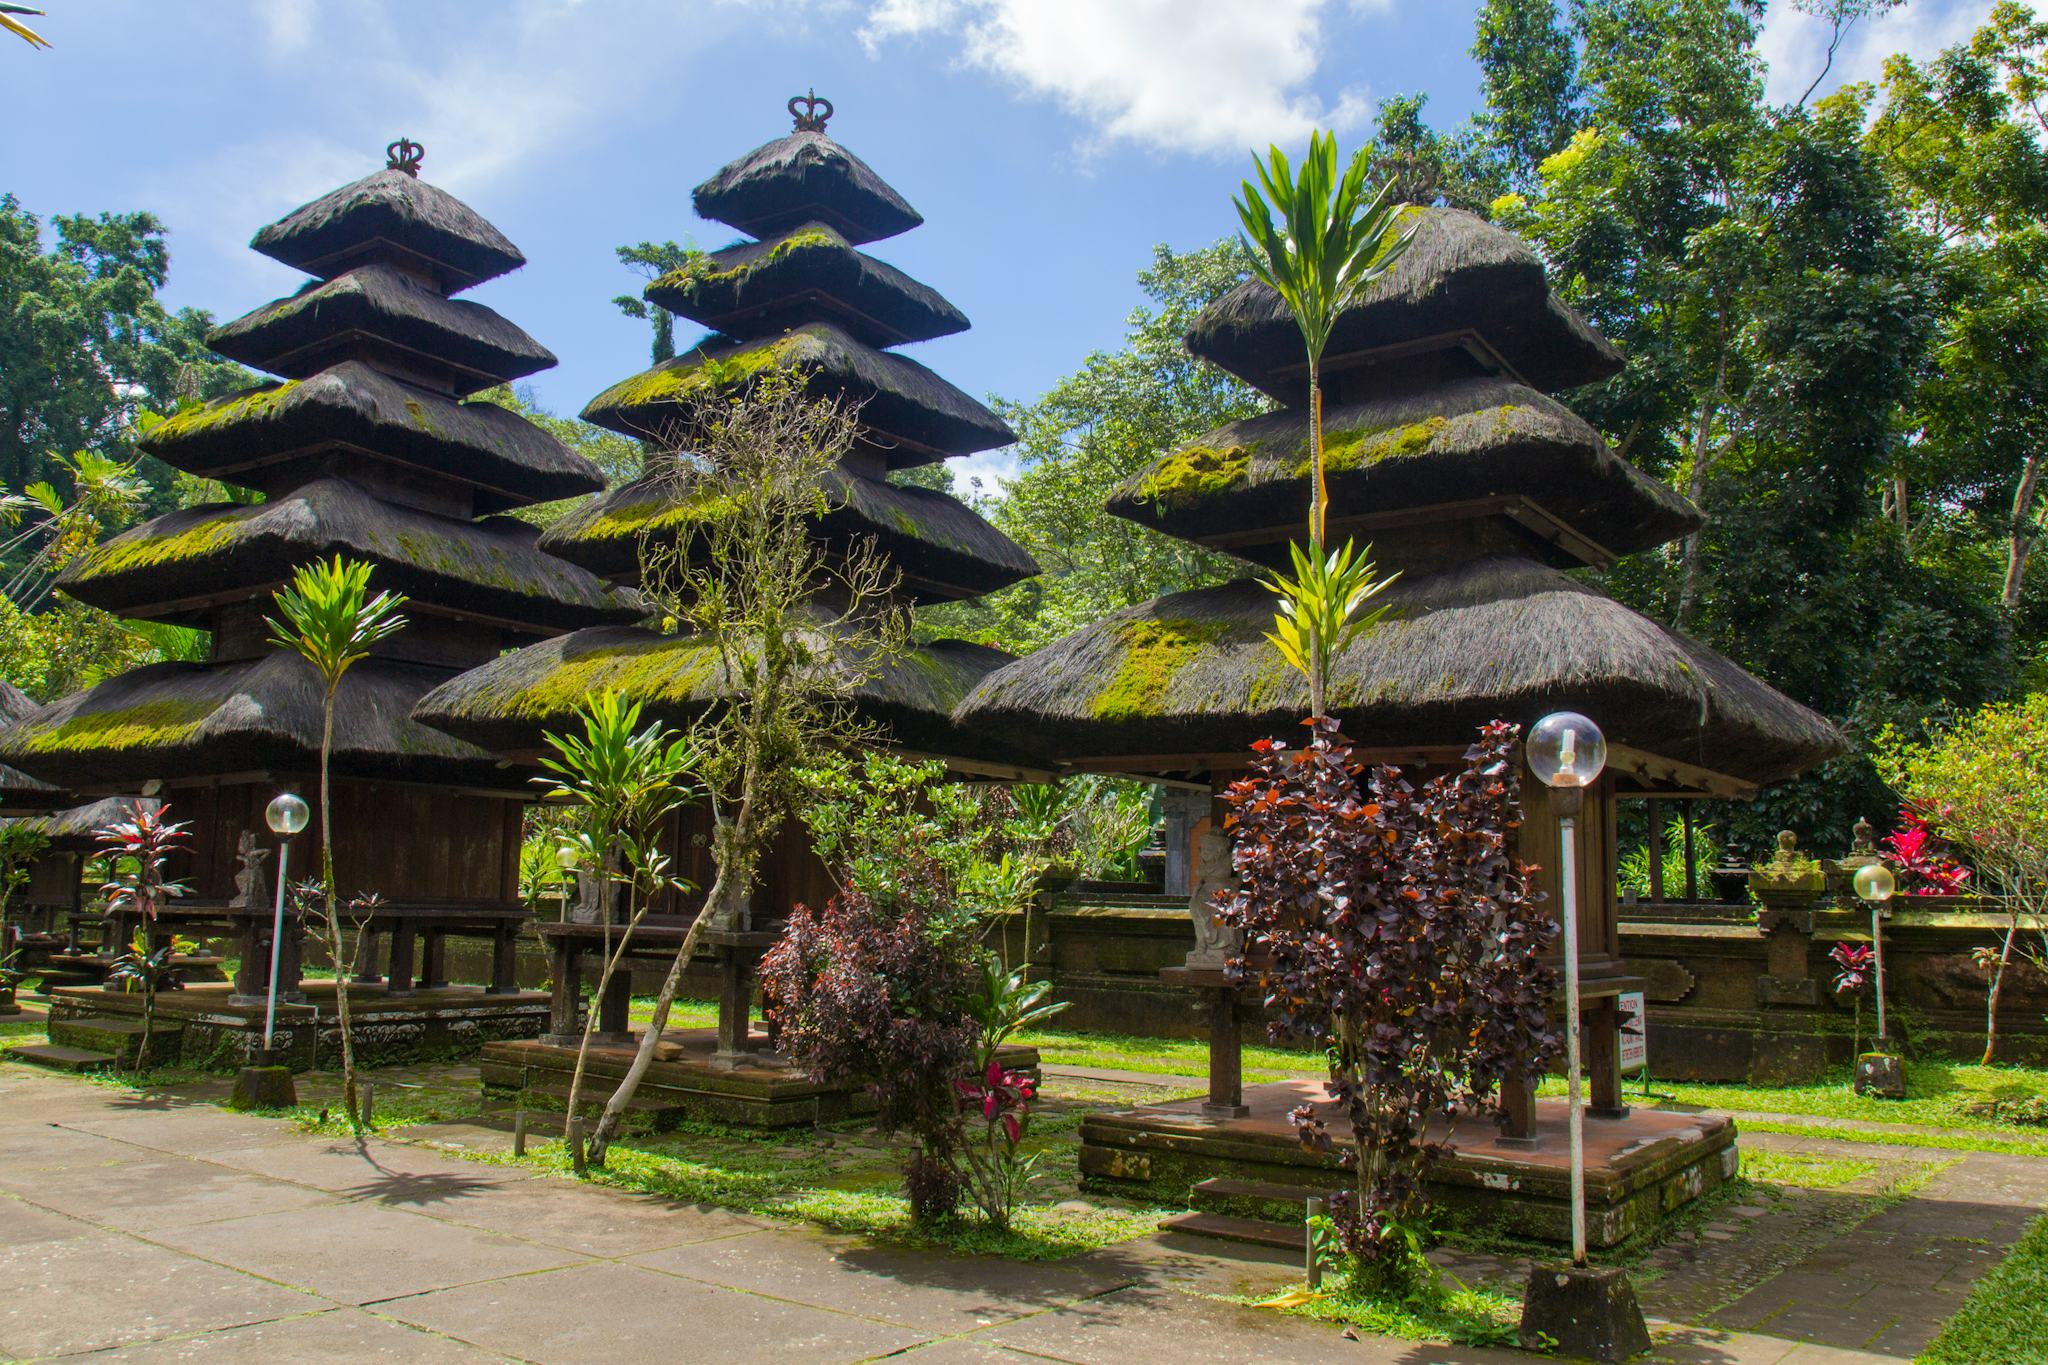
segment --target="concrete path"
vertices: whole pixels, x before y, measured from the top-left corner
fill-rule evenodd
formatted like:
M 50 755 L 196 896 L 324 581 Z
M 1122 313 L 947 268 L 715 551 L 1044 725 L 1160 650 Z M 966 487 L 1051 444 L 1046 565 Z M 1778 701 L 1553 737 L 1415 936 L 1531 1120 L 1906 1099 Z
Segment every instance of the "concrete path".
M 326 1142 L 275 1121 L 147 1099 L 116 1089 L 0 1064 L 0 1360 L 98 1353 L 132 1360 L 287 1361 L 853 1361 L 896 1356 L 926 1365 L 1041 1360 L 1132 1365 L 1206 1360 L 1422 1365 L 1529 1361 L 1519 1353 L 1347 1339 L 1334 1328 L 1216 1301 L 1206 1295 L 1263 1291 L 1293 1275 L 1284 1257 L 1216 1258 L 1208 1246 L 1161 1238 L 1049 1265 L 924 1255 L 464 1160 L 405 1142 Z M 1795 1287 L 1778 1276 L 1720 1329 L 1678 1329 L 1657 1358 L 1686 1365 L 1867 1365 L 1911 1357 L 1903 1341 L 1801 1343 L 1773 1330 L 1792 1309 L 1767 1310 Z M 2025 1174 L 1965 1161 L 1935 1207 L 1952 1212 L 1961 1200 L 1988 1211 L 1950 1239 L 2005 1234 L 2025 1221 L 2012 1199 L 2039 1200 L 2030 1162 Z M 1822 1302 L 1845 1278 L 1867 1287 L 1870 1258 L 1916 1257 L 1938 1236 L 1915 1200 L 1865 1226 L 1869 1245 L 1839 1248 L 1855 1261 L 1799 1302 Z M 1969 1274 L 1973 1257 L 1959 1251 L 1934 1282 Z

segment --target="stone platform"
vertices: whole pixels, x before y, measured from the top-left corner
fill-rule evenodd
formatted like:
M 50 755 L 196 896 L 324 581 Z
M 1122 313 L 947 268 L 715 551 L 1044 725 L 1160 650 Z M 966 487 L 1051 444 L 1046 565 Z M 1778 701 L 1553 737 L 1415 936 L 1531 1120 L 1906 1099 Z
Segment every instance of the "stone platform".
M 489 1042 L 538 1036 L 547 1026 L 549 997 L 541 992 L 493 993 L 480 986 L 454 985 L 392 993 L 383 984 L 351 983 L 349 995 L 357 1065 L 365 1067 L 470 1058 Z M 181 990 L 158 992 L 156 1010 L 157 1028 L 178 1030 L 179 1052 L 164 1063 L 228 1071 L 248 1064 L 251 1054 L 262 1046 L 265 1003 L 237 1003 L 228 982 L 190 985 Z M 293 1070 L 338 1067 L 340 1041 L 334 981 L 304 980 L 304 1003 L 278 1003 L 275 1041 Z M 135 1023 L 143 1017 L 143 996 L 91 987 L 60 987 L 49 994 L 49 1027 L 53 1042 L 98 1023 Z
M 718 1041 L 717 1029 L 666 1030 L 659 1050 L 632 1102 L 632 1114 L 656 1129 L 687 1119 L 769 1128 L 807 1126 L 871 1112 L 874 1105 L 860 1089 L 817 1082 L 804 1069 L 774 1053 L 767 1035 L 756 1029 L 747 1036 L 744 1064 L 733 1066 L 714 1059 Z M 478 1064 L 487 1097 L 557 1111 L 566 1105 L 578 1047 L 542 1039 L 488 1044 Z M 586 1065 L 583 1091 L 593 1113 L 602 1106 L 632 1062 L 638 1038 L 627 1041 L 593 1043 Z M 1006 1045 L 998 1055 L 1009 1069 L 1035 1072 L 1039 1057 L 1033 1048 Z
M 1304 1102 L 1326 1110 L 1332 1135 L 1349 1132 L 1348 1124 L 1327 1100 L 1321 1080 L 1299 1079 L 1245 1087 L 1242 1100 L 1249 1113 L 1237 1118 L 1205 1116 L 1201 1099 L 1090 1116 L 1082 1122 L 1079 1162 L 1085 1189 L 1153 1199 L 1165 1205 L 1188 1205 L 1203 1182 L 1234 1182 L 1320 1194 L 1349 1184 L 1334 1157 L 1305 1151 L 1286 1116 Z M 1588 1241 L 1597 1248 L 1617 1245 L 1732 1177 L 1737 1169 L 1734 1122 L 1723 1116 L 1636 1110 L 1619 1119 L 1586 1119 Z M 1505 1144 L 1490 1121 L 1472 1120 L 1457 1127 L 1454 1154 L 1437 1163 L 1429 1179 L 1430 1196 L 1444 1221 L 1453 1226 L 1560 1244 L 1569 1242 L 1569 1162 L 1564 1102 L 1537 1101 L 1534 1146 Z

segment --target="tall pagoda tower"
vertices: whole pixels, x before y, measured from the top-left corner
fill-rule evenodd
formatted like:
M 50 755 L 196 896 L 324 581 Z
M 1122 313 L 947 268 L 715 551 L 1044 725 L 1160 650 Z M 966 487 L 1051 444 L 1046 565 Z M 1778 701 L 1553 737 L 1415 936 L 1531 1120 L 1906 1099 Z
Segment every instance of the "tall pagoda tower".
M 408 625 L 343 677 L 334 726 L 334 857 L 343 895 L 375 891 L 386 903 L 375 924 L 391 941 L 390 993 L 412 990 L 415 929 L 427 939 L 420 984 L 440 985 L 443 934 L 476 933 L 496 941 L 493 989 L 510 993 L 522 807 L 532 790 L 492 754 L 411 720 L 413 704 L 432 688 L 509 648 L 595 621 L 633 620 L 636 606 L 588 571 L 543 552 L 534 526 L 499 512 L 602 489 L 600 471 L 548 433 L 497 403 L 465 398 L 554 365 L 549 351 L 490 307 L 453 296 L 525 264 L 518 249 L 472 209 L 419 177 L 420 147 L 394 142 L 386 168 L 304 206 L 255 235 L 253 249 L 316 277 L 301 290 L 218 328 L 209 341 L 218 354 L 282 378 L 168 418 L 146 434 L 143 448 L 174 467 L 248 490 L 250 498 L 175 511 L 112 538 L 65 569 L 58 586 L 76 599 L 125 616 L 198 627 L 211 633 L 207 662 L 147 665 L 40 708 L 0 735 L 6 762 L 74 791 L 162 794 L 193 828 L 188 898 L 172 907 L 187 923 L 209 921 L 244 936 L 242 995 L 262 991 L 269 908 L 251 902 L 250 851 L 273 846 L 263 808 L 283 788 L 316 800 L 323 688 L 311 665 L 269 642 L 274 591 L 301 565 L 338 554 L 373 564 L 371 587 L 405 593 Z M 293 868 L 318 867 L 318 814 L 293 849 Z
M 1557 708 L 1592 716 L 1611 741 L 1608 774 L 1586 794 L 1581 833 L 1580 948 L 1589 997 L 1595 1104 L 1619 1112 L 1614 994 L 1631 986 L 1619 953 L 1613 876 L 1615 799 L 1631 795 L 1736 795 L 1789 776 L 1840 750 L 1834 727 L 1715 652 L 1627 608 L 1574 574 L 1689 533 L 1701 519 L 1686 499 L 1629 465 L 1552 393 L 1617 373 L 1622 358 L 1549 291 L 1542 264 L 1519 238 L 1460 210 L 1423 208 L 1412 245 L 1386 277 L 1338 319 L 1323 361 L 1330 540 L 1367 542 L 1381 576 L 1400 575 L 1383 597 L 1390 617 L 1332 662 L 1328 706 L 1366 756 L 1416 772 L 1457 762 L 1480 724 L 1498 717 L 1526 725 Z M 1288 543 L 1304 539 L 1310 488 L 1306 370 L 1297 326 L 1277 293 L 1255 280 L 1238 286 L 1198 317 L 1186 347 L 1274 397 L 1280 410 L 1227 425 L 1166 454 L 1112 495 L 1112 513 L 1249 561 L 1245 577 L 1219 587 L 1176 593 L 1115 613 L 989 676 L 955 714 L 961 724 L 1030 736 L 1051 756 L 1075 767 L 1159 775 L 1219 790 L 1244 769 L 1253 741 L 1296 738 L 1308 709 L 1308 686 L 1264 640 L 1276 603 L 1252 566 L 1288 567 Z M 1223 1114 L 1242 1111 L 1233 1067 L 1236 1027 L 1207 904 L 1230 870 L 1215 809 L 1190 907 L 1202 947 L 1176 979 L 1206 990 L 1222 1013 L 1210 1104 Z M 1545 786 L 1525 782 L 1524 852 L 1556 907 L 1555 830 Z M 1533 1120 L 1524 1096 L 1511 1117 L 1522 1135 Z
M 753 236 L 665 274 L 645 290 L 650 301 L 711 330 L 698 345 L 600 393 L 584 410 L 585 419 L 664 449 L 673 446 L 693 399 L 739 394 L 770 368 L 799 376 L 814 396 L 841 396 L 859 405 L 857 442 L 824 482 L 827 511 L 815 528 L 829 554 L 858 540 L 871 541 L 902 574 L 894 609 L 988 593 L 1038 572 L 1030 556 L 962 503 L 937 491 L 890 482 L 890 473 L 1008 444 L 1016 437 L 996 414 L 915 360 L 884 349 L 963 331 L 968 320 L 939 294 L 858 248 L 918 226 L 921 217 L 867 165 L 825 132 L 830 102 L 807 95 L 788 101 L 796 129 L 734 161 L 693 191 L 697 213 Z M 589 694 L 609 688 L 642 705 L 644 715 L 681 728 L 728 695 L 713 645 L 698 637 L 639 628 L 591 628 L 525 648 L 467 673 L 425 697 L 415 715 L 427 724 L 514 757 L 540 752 L 542 732 L 574 726 L 573 708 Z M 954 725 L 950 712 L 974 685 L 1012 656 L 958 639 L 915 644 L 863 683 L 856 709 L 902 751 L 945 758 L 956 770 L 1011 777 L 1038 766 L 1029 751 Z M 702 551 L 691 530 L 702 513 L 686 480 L 650 469 L 648 476 L 590 501 L 551 526 L 540 542 L 545 550 L 624 584 L 638 581 L 643 540 L 663 542 L 685 557 Z M 747 931 L 763 937 L 794 902 L 822 903 L 834 886 L 793 825 L 761 867 Z M 677 871 L 701 888 L 710 884 L 708 812 L 699 805 L 678 813 L 669 850 Z M 654 952 L 696 912 L 695 896 L 659 907 L 639 936 Z M 566 1035 L 576 1006 L 565 999 L 558 1008 L 557 1032 Z M 574 961 L 557 957 L 556 982 L 573 979 Z

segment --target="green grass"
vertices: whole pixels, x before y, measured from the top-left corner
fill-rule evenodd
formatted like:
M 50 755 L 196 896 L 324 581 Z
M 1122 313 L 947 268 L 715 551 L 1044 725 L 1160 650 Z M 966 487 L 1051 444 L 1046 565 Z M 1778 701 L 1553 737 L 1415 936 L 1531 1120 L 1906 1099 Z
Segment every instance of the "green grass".
M 1376 1335 L 1418 1342 L 1484 1346 L 1513 1345 L 1521 1311 L 1520 1296 L 1499 1290 L 1467 1286 L 1448 1275 L 1435 1294 L 1420 1294 L 1406 1300 L 1360 1295 L 1340 1286 L 1299 1302 L 1286 1302 L 1303 1291 L 1298 1284 L 1275 1296 L 1283 1312 L 1326 1322 L 1346 1324 Z M 1230 1301 L 1260 1306 L 1270 1301 L 1237 1296 Z
M 1182 1039 L 1044 1030 L 1021 1033 L 1016 1041 L 1037 1048 L 1043 1063 L 1136 1071 L 1178 1076 L 1206 1077 L 1208 1073 L 1208 1042 L 1204 1039 Z M 1243 1053 L 1244 1079 L 1250 1083 L 1326 1074 L 1322 1056 L 1318 1053 L 1247 1044 Z
M 1753 1181 L 1767 1184 L 1819 1190 L 1835 1189 L 1875 1175 L 1880 1167 L 1879 1161 L 1855 1158 L 1842 1158 L 1763 1150 L 1744 1151 L 1741 1160 L 1743 1174 Z
M 2000 1137 L 1963 1130 L 1937 1134 L 1905 1133 L 1866 1128 L 1829 1126 L 1795 1120 L 1743 1118 L 1739 1125 L 1742 1132 L 1825 1138 L 1838 1141 L 1948 1151 L 1969 1151 L 2030 1156 L 2048 1156 L 2048 1138 L 2021 1136 Z
M 2048 1216 L 2035 1221 L 2001 1264 L 1979 1281 L 1959 1312 L 1947 1323 L 1932 1343 L 1916 1359 L 1918 1365 L 2034 1365 L 2048 1359 Z

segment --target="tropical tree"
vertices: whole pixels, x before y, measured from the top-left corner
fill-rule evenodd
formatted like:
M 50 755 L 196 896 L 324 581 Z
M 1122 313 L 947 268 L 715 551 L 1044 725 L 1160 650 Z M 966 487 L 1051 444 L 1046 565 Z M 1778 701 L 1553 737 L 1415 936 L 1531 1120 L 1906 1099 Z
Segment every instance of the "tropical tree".
M 337 1008 L 343 1067 L 343 1103 L 352 1127 L 359 1123 L 349 996 L 349 952 L 337 894 L 332 845 L 330 769 L 337 693 L 348 670 L 370 654 L 373 647 L 405 627 L 406 619 L 398 612 L 406 599 L 388 592 L 368 594 L 372 565 L 337 555 L 331 562 L 316 562 L 298 568 L 291 583 L 273 594 L 280 617 L 267 618 L 274 645 L 303 657 L 317 671 L 323 687 L 322 726 L 319 755 L 319 809 L 321 833 L 323 924 L 336 974 Z
M 575 1126 L 588 1053 L 600 1013 L 598 1005 L 624 957 L 635 930 L 660 894 L 688 890 L 687 883 L 671 875 L 660 837 L 668 817 L 693 796 L 686 779 L 699 761 L 687 738 L 655 721 L 640 727 L 641 707 L 606 689 L 576 709 L 584 733 L 542 736 L 555 753 L 540 760 L 547 775 L 533 780 L 545 786 L 548 800 L 574 802 L 577 818 L 563 845 L 600 885 L 599 920 L 603 928 L 601 968 L 579 1046 L 568 1098 L 564 1132 L 573 1144 L 572 1157 L 579 1172 L 586 1159 Z M 628 896 L 624 923 L 614 943 L 613 889 Z
M 699 779 L 712 810 L 714 876 L 703 907 L 677 946 L 635 1057 L 609 1101 L 592 1140 L 589 1160 L 600 1165 L 655 1054 L 688 965 L 706 930 L 744 925 L 761 856 L 804 791 L 799 774 L 824 756 L 875 734 L 852 708 L 859 691 L 901 653 L 907 636 L 906 615 L 893 599 L 898 575 L 869 540 L 829 551 L 813 531 L 826 506 L 821 482 L 851 448 L 858 430 L 855 412 L 842 401 L 807 396 L 804 375 L 769 371 L 737 395 L 705 395 L 690 405 L 666 441 L 649 450 L 651 476 L 670 482 L 675 502 L 705 510 L 686 536 L 641 544 L 642 588 L 669 629 L 688 633 L 708 655 L 725 700 L 702 713 L 691 729 Z
M 1338 551 L 1325 551 L 1328 494 L 1323 448 L 1320 366 L 1325 347 L 1340 315 L 1391 269 L 1414 237 L 1415 224 L 1402 228 L 1405 207 L 1391 202 L 1391 183 L 1365 197 L 1370 158 L 1362 148 L 1339 179 L 1334 135 L 1315 133 L 1297 175 L 1279 146 L 1270 147 L 1266 162 L 1253 161 L 1265 193 L 1246 180 L 1236 206 L 1245 230 L 1254 274 L 1282 297 L 1301 330 L 1307 356 L 1312 487 L 1307 548 L 1291 545 L 1295 576 L 1277 575 L 1267 584 L 1281 600 L 1273 631 L 1267 637 L 1290 664 L 1308 676 L 1312 716 L 1324 716 L 1329 659 L 1378 618 L 1355 615 L 1389 580 L 1375 580 L 1371 560 L 1350 542 Z
M 623 245 L 614 249 L 619 261 L 650 282 L 686 264 L 703 253 L 694 248 L 671 241 L 659 242 L 643 241 L 634 245 Z M 651 358 L 655 365 L 675 357 L 675 315 L 635 294 L 614 297 L 613 302 L 626 316 L 650 322 L 651 331 Z
M 19 20 L 16 16 L 28 15 L 39 16 L 44 11 L 10 0 L 0 0 L 0 29 L 16 34 L 33 47 L 49 48 L 51 44 Z

